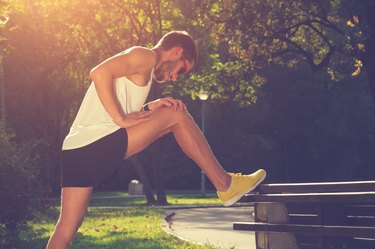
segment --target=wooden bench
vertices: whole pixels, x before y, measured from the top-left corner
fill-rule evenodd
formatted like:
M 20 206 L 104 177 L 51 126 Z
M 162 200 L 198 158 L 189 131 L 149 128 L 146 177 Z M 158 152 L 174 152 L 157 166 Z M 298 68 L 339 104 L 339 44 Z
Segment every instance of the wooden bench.
M 326 249 L 375 249 L 375 181 L 365 181 L 361 182 L 340 182 L 293 184 L 264 184 L 259 186 L 255 192 L 245 195 L 239 202 L 254 202 L 254 222 L 237 222 L 232 225 L 235 230 L 256 231 L 256 249 Z

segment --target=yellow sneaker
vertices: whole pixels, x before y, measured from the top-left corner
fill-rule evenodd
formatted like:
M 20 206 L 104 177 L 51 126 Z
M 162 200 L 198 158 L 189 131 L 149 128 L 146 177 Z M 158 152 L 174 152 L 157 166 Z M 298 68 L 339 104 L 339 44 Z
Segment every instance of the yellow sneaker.
M 250 175 L 246 175 L 230 173 L 231 177 L 231 184 L 228 190 L 224 192 L 216 191 L 219 198 L 223 203 L 224 206 L 230 206 L 237 202 L 242 196 L 249 192 L 253 190 L 265 179 L 266 175 L 265 170 L 261 169 Z

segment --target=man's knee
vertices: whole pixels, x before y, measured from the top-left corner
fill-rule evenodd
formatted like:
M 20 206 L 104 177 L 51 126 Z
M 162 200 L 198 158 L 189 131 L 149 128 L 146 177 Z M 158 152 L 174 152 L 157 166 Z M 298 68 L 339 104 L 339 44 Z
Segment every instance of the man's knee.
M 184 121 L 192 119 L 192 118 L 188 111 L 186 110 L 176 110 L 175 107 L 165 107 L 161 108 L 161 111 L 164 112 L 164 113 L 167 118 L 171 120 L 175 123 L 184 122 Z

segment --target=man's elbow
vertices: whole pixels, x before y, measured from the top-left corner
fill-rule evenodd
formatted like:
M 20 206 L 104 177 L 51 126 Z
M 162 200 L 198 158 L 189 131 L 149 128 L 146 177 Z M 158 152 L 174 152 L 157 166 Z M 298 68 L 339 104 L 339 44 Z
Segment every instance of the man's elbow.
M 90 76 L 91 80 L 95 82 L 99 82 L 109 80 L 113 78 L 112 74 L 102 68 L 98 67 L 96 67 L 91 70 L 90 71 Z

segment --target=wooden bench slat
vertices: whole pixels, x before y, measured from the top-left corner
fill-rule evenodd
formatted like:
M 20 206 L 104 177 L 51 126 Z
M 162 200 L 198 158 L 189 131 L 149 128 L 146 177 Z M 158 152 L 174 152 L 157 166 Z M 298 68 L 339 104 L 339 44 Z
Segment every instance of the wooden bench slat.
M 371 203 L 371 204 L 375 203 L 375 192 L 366 192 L 354 193 L 346 192 L 344 193 L 321 193 L 285 194 L 248 194 L 241 198 L 240 202 L 268 202 L 291 203 L 351 203 L 364 203 L 362 204 Z
M 321 221 L 320 217 L 316 215 L 290 215 L 289 218 L 291 222 L 291 223 L 296 224 L 306 224 L 319 225 Z
M 350 205 L 346 206 L 346 207 L 348 215 L 359 216 L 375 216 L 375 205 Z
M 233 230 L 259 231 L 270 232 L 284 232 L 298 234 L 308 234 L 322 236 L 345 236 L 352 237 L 371 238 L 375 238 L 375 227 L 341 226 L 334 226 L 312 225 L 283 224 L 277 224 L 250 222 L 237 222 L 233 224 Z
M 286 205 L 289 212 L 290 213 L 294 214 L 298 213 L 299 214 L 317 214 L 320 210 L 320 206 L 317 204 L 311 204 L 311 203 L 304 205 L 300 203 L 287 203 L 287 205 Z
M 350 220 L 350 224 L 354 226 L 370 226 L 375 227 L 375 217 L 364 217 L 356 216 L 358 217 L 353 216 L 349 216 L 348 219 Z
M 316 236 L 311 236 L 304 234 L 297 234 L 296 236 L 296 240 L 297 240 L 299 245 L 304 245 L 304 246 L 308 245 L 312 245 L 316 247 L 322 240 L 320 237 Z
M 320 193 L 329 192 L 352 192 L 371 191 L 375 191 L 375 181 L 353 181 L 349 182 L 330 182 L 308 183 L 296 183 L 274 184 L 263 184 L 258 186 L 257 190 L 261 193 L 292 193 L 315 192 L 322 192 Z
M 254 191 L 243 197 L 239 202 L 254 202 L 255 222 L 238 222 L 233 224 L 233 230 L 239 230 L 256 231 L 256 248 L 268 249 L 280 246 L 287 248 L 312 249 L 351 248 L 371 249 L 375 248 L 375 181 L 365 181 L 361 182 L 342 182 L 279 184 L 262 184 Z

